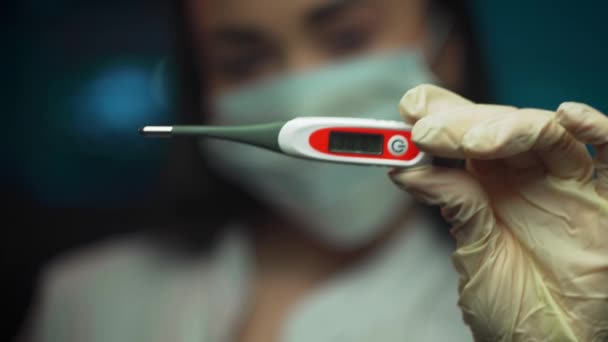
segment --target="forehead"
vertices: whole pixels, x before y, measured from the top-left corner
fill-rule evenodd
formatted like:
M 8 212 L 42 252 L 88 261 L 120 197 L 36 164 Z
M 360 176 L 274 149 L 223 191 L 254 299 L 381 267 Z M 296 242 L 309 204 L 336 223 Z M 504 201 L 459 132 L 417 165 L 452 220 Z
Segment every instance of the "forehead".
M 288 30 L 301 24 L 307 19 L 316 15 L 330 14 L 340 9 L 349 8 L 358 4 L 377 8 L 389 13 L 390 18 L 401 21 L 406 26 L 410 20 L 417 21 L 423 14 L 423 9 L 428 1 L 424 0 L 187 0 L 190 17 L 199 29 L 213 29 L 226 26 L 254 26 L 261 28 Z
M 208 25 L 214 26 L 220 24 L 232 21 L 237 21 L 240 23 L 253 23 L 257 24 L 266 22 L 270 24 L 275 23 L 281 23 L 285 24 L 300 17 L 317 8 L 335 4 L 363 1 L 365 0 L 191 0 L 200 11 L 197 11 L 199 18 L 204 19 Z

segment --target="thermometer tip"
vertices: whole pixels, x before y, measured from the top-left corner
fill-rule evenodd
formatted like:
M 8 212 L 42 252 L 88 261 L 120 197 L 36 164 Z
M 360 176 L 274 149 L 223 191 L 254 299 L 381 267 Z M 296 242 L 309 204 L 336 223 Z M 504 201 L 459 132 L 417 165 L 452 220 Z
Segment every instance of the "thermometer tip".
M 145 136 L 171 137 L 173 128 L 172 126 L 145 126 L 138 129 L 139 134 Z

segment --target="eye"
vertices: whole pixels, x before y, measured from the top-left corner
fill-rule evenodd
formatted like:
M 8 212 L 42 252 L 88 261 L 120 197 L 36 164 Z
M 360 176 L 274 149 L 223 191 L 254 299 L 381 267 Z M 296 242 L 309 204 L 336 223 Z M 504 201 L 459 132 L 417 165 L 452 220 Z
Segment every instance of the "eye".
M 239 83 L 253 79 L 262 74 L 267 64 L 267 60 L 263 55 L 256 53 L 249 53 L 240 55 L 227 56 L 216 62 L 217 67 L 216 72 L 218 72 L 220 77 L 232 83 Z
M 364 52 L 372 47 L 379 37 L 383 26 L 379 18 L 379 14 L 377 9 L 370 5 L 362 5 L 349 8 L 331 17 L 325 18 L 324 22 L 318 23 L 315 27 L 315 33 L 329 55 L 333 57 L 344 57 Z
M 345 27 L 333 30 L 328 34 L 327 47 L 332 55 L 339 56 L 353 54 L 365 50 L 370 44 L 371 30 L 360 26 L 352 26 L 348 27 Z

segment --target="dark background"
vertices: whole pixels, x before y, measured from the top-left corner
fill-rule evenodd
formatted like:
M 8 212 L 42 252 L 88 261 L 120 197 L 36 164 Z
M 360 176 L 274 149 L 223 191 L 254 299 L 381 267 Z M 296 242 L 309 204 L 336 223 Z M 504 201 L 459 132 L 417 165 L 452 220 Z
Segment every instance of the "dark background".
M 9 322 L 1 340 L 12 336 L 20 324 L 31 300 L 40 268 L 51 258 L 69 250 L 115 234 L 133 231 L 146 225 L 151 205 L 157 197 L 167 159 L 168 145 L 159 140 L 144 139 L 137 135 L 137 127 L 147 124 L 166 124 L 171 122 L 171 98 L 158 77 L 163 60 L 171 54 L 173 40 L 171 6 L 168 1 L 144 0 L 64 1 L 27 0 L 7 7 L 9 42 L 7 62 L 2 64 L 12 82 L 2 85 L 9 109 L 2 115 L 11 129 L 3 132 L 9 151 L 2 161 L 2 187 L 8 194 L 8 219 L 2 223 L 4 234 L 2 251 L 5 291 L 2 300 Z
M 169 149 L 163 141 L 140 138 L 135 132 L 138 127 L 147 124 L 169 124 L 174 121 L 171 87 L 161 78 L 163 62 L 171 55 L 173 39 L 172 5 L 170 1 L 154 0 L 26 0 L 2 5 L 4 46 L 2 56 L 3 145 L 5 152 L 0 169 L 1 188 L 7 199 L 3 230 L 2 262 L 5 290 L 1 303 L 9 320 L 3 340 L 10 338 L 18 328 L 29 305 L 40 268 L 55 256 L 113 235 L 137 230 L 151 224 L 151 204 L 159 195 L 160 184 L 165 180 Z M 493 2 L 477 0 L 471 2 L 474 21 L 480 34 L 482 51 L 495 97 L 499 103 L 555 109 L 561 102 L 571 100 L 584 102 L 608 112 L 608 91 L 604 83 L 608 80 L 608 26 L 604 22 L 607 6 L 602 1 L 582 0 L 576 2 L 555 0 Z

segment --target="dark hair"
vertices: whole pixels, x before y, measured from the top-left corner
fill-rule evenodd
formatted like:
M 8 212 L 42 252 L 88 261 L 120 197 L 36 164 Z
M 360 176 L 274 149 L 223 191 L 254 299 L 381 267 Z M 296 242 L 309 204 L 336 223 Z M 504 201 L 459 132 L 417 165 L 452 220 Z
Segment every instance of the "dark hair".
M 463 96 L 475 102 L 491 102 L 492 96 L 489 87 L 485 65 L 483 62 L 478 34 L 473 21 L 470 1 L 464 0 L 429 0 L 429 7 L 430 15 L 438 15 L 445 16 L 453 24 L 451 35 L 459 37 L 464 47 L 464 75 L 466 75 L 462 89 L 460 92 Z
M 196 250 L 211 243 L 228 221 L 243 218 L 250 218 L 255 215 L 265 213 L 269 210 L 245 191 L 231 183 L 210 169 L 204 157 L 200 153 L 195 141 L 177 139 L 172 142 L 169 166 L 166 173 L 167 189 L 162 195 L 164 208 L 169 208 L 168 220 L 164 226 L 171 225 L 169 230 L 162 229 L 164 235 L 168 232 L 180 242 L 185 242 Z M 197 61 L 197 52 L 194 47 L 193 38 L 189 25 L 185 0 L 175 2 L 175 15 L 176 37 L 175 41 L 176 79 L 177 89 L 176 93 L 177 113 L 176 124 L 200 124 L 205 116 L 200 114 L 206 99 L 200 97 L 206 86 L 205 80 L 200 78 L 200 65 Z M 488 90 L 474 28 L 466 1 L 460 0 L 430 0 L 430 11 L 447 14 L 452 21 L 452 34 L 460 35 L 465 46 L 465 70 L 466 80 L 461 94 L 471 99 L 479 102 L 488 100 Z

